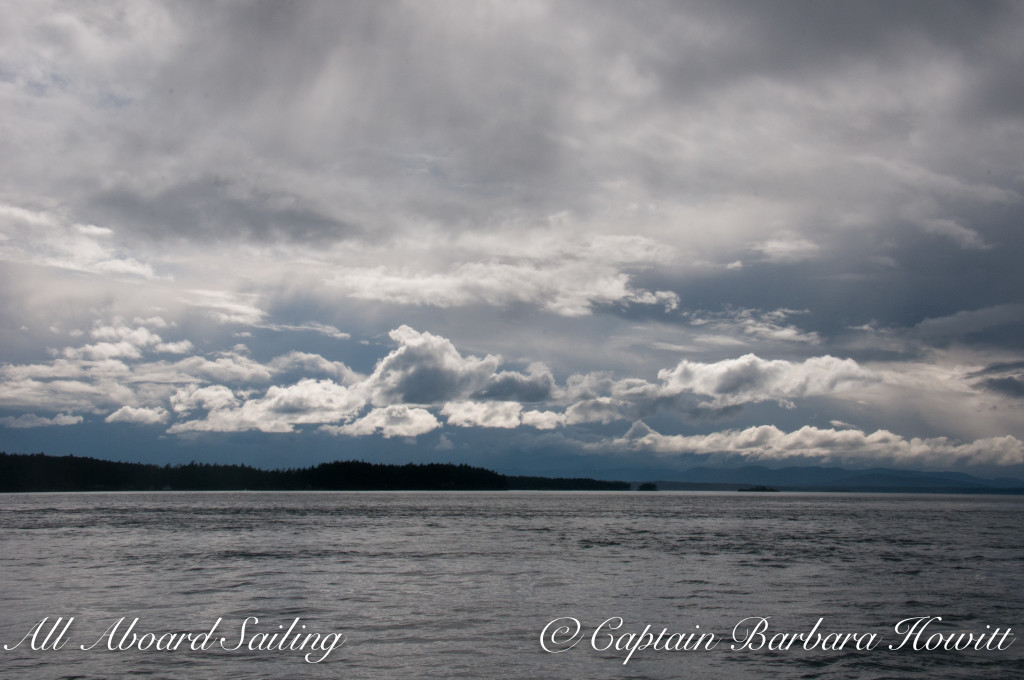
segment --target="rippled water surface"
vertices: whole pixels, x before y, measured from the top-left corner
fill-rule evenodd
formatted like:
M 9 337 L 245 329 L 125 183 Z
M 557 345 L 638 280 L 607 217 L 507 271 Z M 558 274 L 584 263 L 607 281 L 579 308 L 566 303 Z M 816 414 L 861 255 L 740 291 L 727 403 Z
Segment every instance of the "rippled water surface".
M 0 642 L 12 647 L 46 616 L 38 644 L 57 617 L 74 617 L 61 650 L 31 650 L 29 640 L 0 655 L 0 677 L 53 678 L 708 678 L 999 678 L 1024 677 L 1024 640 L 1001 650 L 887 650 L 902 639 L 892 626 L 909 617 L 941 616 L 921 638 L 964 630 L 980 634 L 1024 626 L 1024 499 L 1014 497 L 689 493 L 165 493 L 0 495 Z M 115 641 L 135 617 L 133 633 L 206 632 L 221 618 L 216 634 L 235 647 L 248 616 L 247 635 L 282 633 L 297 617 L 307 632 L 342 632 L 345 638 L 320 664 L 305 663 L 301 651 L 245 649 L 109 651 L 103 632 L 126 616 Z M 806 650 L 730 649 L 734 628 L 746 617 L 767 617 L 768 633 L 807 633 L 821 617 L 818 633 L 876 633 L 884 638 L 873 650 Z M 602 649 L 613 634 L 641 633 L 648 624 L 653 632 L 714 634 L 718 646 L 703 651 L 638 650 L 625 665 L 626 650 Z M 581 627 L 575 647 L 554 655 L 541 649 L 541 632 L 554 619 Z M 617 631 L 593 631 L 612 616 L 623 619 Z

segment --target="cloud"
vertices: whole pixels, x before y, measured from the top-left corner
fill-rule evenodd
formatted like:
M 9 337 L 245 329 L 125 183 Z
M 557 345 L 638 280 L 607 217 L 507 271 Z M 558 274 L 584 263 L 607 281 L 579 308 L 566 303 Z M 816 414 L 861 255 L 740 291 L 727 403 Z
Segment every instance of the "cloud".
M 510 263 L 491 261 L 466 262 L 455 265 L 449 271 L 431 273 L 406 269 L 396 271 L 381 267 L 370 269 L 347 269 L 331 278 L 328 284 L 353 298 L 405 305 L 428 305 L 442 307 L 453 307 L 480 304 L 503 306 L 519 303 L 532 304 L 559 315 L 573 317 L 589 315 L 595 306 L 621 304 L 659 305 L 670 311 L 678 308 L 679 296 L 670 291 L 651 291 L 633 287 L 627 274 L 598 261 L 569 261 L 537 263 L 525 261 Z
M 379 362 L 366 382 L 374 404 L 381 405 L 399 402 L 425 404 L 439 403 L 484 388 L 495 373 L 500 361 L 499 357 L 490 354 L 484 357 L 463 357 L 448 339 L 425 332 L 419 332 L 405 325 L 391 331 L 388 336 L 400 345 Z
M 151 349 L 156 352 L 174 354 L 187 354 L 193 350 L 192 342 L 186 339 L 172 342 L 164 342 L 161 336 L 152 331 L 144 325 L 128 326 L 119 317 L 110 325 L 96 324 L 90 333 L 91 337 L 102 342 L 78 347 L 68 347 L 63 350 L 63 356 L 70 359 L 99 360 L 117 358 L 137 359 L 142 357 L 144 351 Z M 151 320 L 156 327 L 167 327 L 166 321 L 157 317 Z
M 1024 325 L 1024 304 L 1013 303 L 990 306 L 978 309 L 962 310 L 946 316 L 928 318 L 915 325 L 912 335 L 930 344 L 940 344 L 968 340 L 972 336 L 983 336 L 992 334 L 1001 329 Z
M 10 408 L 39 408 L 54 411 L 66 410 L 71 411 L 96 412 L 119 406 L 124 403 L 134 401 L 135 396 L 131 389 L 114 379 L 106 377 L 98 377 L 94 380 L 56 379 L 46 380 L 28 378 L 5 380 L 0 395 L 0 406 Z
M 964 250 L 982 250 L 991 249 L 991 245 L 985 242 L 984 237 L 976 231 L 965 227 L 956 221 L 948 218 L 925 218 L 918 221 L 922 229 L 927 232 L 947 237 L 956 242 Z
M 270 386 L 261 397 L 242 400 L 225 387 L 191 388 L 177 393 L 171 400 L 176 412 L 187 413 L 199 406 L 209 409 L 204 418 L 175 422 L 166 432 L 173 434 L 192 432 L 234 432 L 252 430 L 270 433 L 282 433 L 293 432 L 296 426 L 332 423 L 352 419 L 366 403 L 361 396 L 348 388 L 328 380 L 303 379 L 290 386 Z
M 627 418 L 628 406 L 627 401 L 604 397 L 593 398 L 576 402 L 567 408 L 564 415 L 564 420 L 566 424 L 594 423 L 598 422 L 604 424 Z
M 113 423 L 117 422 L 126 423 L 132 423 L 149 425 L 158 424 L 166 422 L 169 413 L 163 408 L 158 408 L 134 407 L 126 405 L 106 417 L 104 422 Z
M 133 328 L 118 322 L 117 325 L 97 326 L 89 334 L 95 339 L 113 342 L 124 341 L 139 348 L 158 344 L 162 341 L 160 337 L 144 326 L 140 326 Z
M 274 324 L 262 323 L 254 324 L 254 327 L 276 331 L 304 332 L 306 331 L 319 333 L 328 337 L 339 339 L 351 339 L 351 334 L 340 331 L 336 327 L 318 322 L 308 322 L 304 324 Z
M 982 388 L 1015 398 L 1024 398 L 1024 379 L 1013 376 L 998 378 L 990 378 L 983 380 L 980 384 Z
M 374 409 L 365 416 L 351 423 L 341 426 L 321 426 L 321 430 L 334 434 L 353 436 L 366 436 L 380 432 L 385 438 L 398 437 L 413 437 L 435 430 L 440 424 L 430 411 L 420 408 L 414 408 L 403 405 L 393 405 Z
M 474 402 L 464 401 L 446 403 L 441 411 L 441 415 L 447 416 L 447 424 L 462 427 L 515 428 L 520 425 L 522 408 L 520 403 L 508 401 Z
M 839 359 L 831 356 L 813 357 L 799 363 L 782 360 L 764 360 L 750 353 L 739 358 L 712 363 L 705 363 L 683 360 L 675 368 L 659 371 L 662 392 L 666 394 L 679 394 L 685 392 L 712 397 L 712 405 L 725 406 L 751 402 L 774 401 L 786 403 L 793 399 L 834 394 L 850 388 L 877 382 L 881 379 L 877 374 L 861 367 L 852 359 Z
M 0 365 L 0 375 L 5 380 L 22 380 L 67 378 L 82 378 L 88 375 L 90 367 L 78 361 L 70 361 L 61 357 L 46 364 L 12 364 Z M 120 362 L 114 362 L 119 367 L 127 371 L 127 367 Z
M 821 248 L 815 243 L 803 237 L 790 233 L 783 233 L 756 245 L 752 246 L 752 249 L 761 252 L 764 260 L 773 263 L 794 263 L 816 258 Z
M 220 323 L 231 324 L 240 324 L 254 326 L 260 323 L 267 313 L 255 305 L 258 296 L 253 294 L 242 294 L 221 290 L 206 290 L 198 289 L 186 291 L 188 295 L 183 301 L 188 304 L 203 310 Z
M 794 400 L 825 396 L 840 398 L 846 392 L 882 383 L 882 374 L 862 367 L 851 359 L 840 359 L 830 356 L 812 357 L 800 362 L 762 359 L 753 354 L 714 362 L 680 361 L 675 367 L 658 370 L 656 383 L 636 378 L 615 379 L 606 372 L 569 376 L 563 398 L 569 402 L 564 414 L 566 424 L 599 423 L 607 424 L 619 420 L 635 420 L 660 412 L 688 418 L 704 419 L 731 412 L 740 405 L 772 401 L 791 408 L 795 407 Z
M 157 279 L 153 267 L 124 253 L 111 238 L 113 230 L 103 227 L 70 223 L 63 215 L 48 211 L 39 211 L 14 205 L 0 204 L 0 260 L 38 265 L 124 279 Z
M 487 385 L 471 396 L 478 399 L 526 402 L 539 402 L 549 400 L 556 388 L 555 380 L 549 369 L 542 364 L 534 363 L 529 368 L 527 374 L 511 371 L 504 371 L 496 373 L 491 377 Z
M 156 345 L 154 349 L 158 352 L 173 354 L 188 354 L 195 348 L 189 339 L 172 342 L 162 342 Z
M 692 328 L 694 342 L 710 346 L 719 345 L 734 345 L 739 346 L 757 341 L 782 342 L 795 342 L 811 344 L 818 344 L 822 341 L 818 333 L 801 329 L 792 323 L 788 323 L 790 317 L 809 314 L 809 310 L 797 310 L 782 308 L 769 311 L 750 309 L 727 309 L 719 312 L 697 311 L 689 312 L 685 315 Z
M 0 424 L 6 427 L 15 429 L 57 426 L 67 426 L 76 425 L 84 421 L 82 416 L 61 413 L 51 418 L 38 416 L 34 414 L 25 414 L 15 417 L 4 417 L 0 418 Z
M 173 410 L 177 413 L 188 413 L 198 408 L 210 410 L 222 410 L 236 407 L 240 401 L 231 389 L 223 385 L 214 385 L 202 387 L 194 384 L 178 390 L 172 395 L 169 400 Z
M 1019 371 L 1024 371 L 1024 360 L 1020 361 L 1004 362 L 993 363 L 980 370 L 968 374 L 969 377 L 975 377 Z
M 297 351 L 293 350 L 270 361 L 267 367 L 275 373 L 279 373 L 297 370 L 301 370 L 307 373 L 317 373 L 327 375 L 334 378 L 343 385 L 351 385 L 366 378 L 352 369 L 342 362 L 329 360 L 318 354 Z
M 128 341 L 121 341 L 116 343 L 104 342 L 87 345 L 77 348 L 66 348 L 63 355 L 69 359 L 78 359 L 99 360 L 119 358 L 139 359 L 143 354 L 138 346 Z
M 268 389 L 263 399 L 256 402 L 270 414 L 275 414 L 289 419 L 296 423 L 310 423 L 329 422 L 349 417 L 365 403 L 364 399 L 350 388 L 338 384 L 331 380 L 304 379 L 288 387 L 273 386 Z M 250 400 L 247 404 L 255 403 Z
M 720 409 L 741 404 L 771 400 L 789 404 L 793 399 L 842 393 L 846 389 L 879 382 L 879 376 L 852 361 L 820 356 L 800 363 L 761 359 L 754 355 L 712 363 L 681 361 L 675 368 L 659 371 L 657 384 L 636 378 L 614 379 L 608 374 L 570 375 L 565 390 L 559 388 L 549 370 L 541 364 L 532 364 L 526 373 L 498 370 L 502 359 L 494 354 L 481 357 L 463 356 L 449 339 L 402 326 L 389 333 L 398 346 L 378 362 L 371 374 L 365 377 L 320 356 L 293 352 L 275 359 L 265 368 L 253 362 L 261 378 L 296 369 L 325 373 L 341 378 L 346 386 L 306 379 L 287 388 L 271 386 L 262 397 L 241 397 L 224 386 L 181 388 L 170 400 L 175 412 L 187 413 L 199 406 L 211 410 L 205 419 L 175 424 L 169 431 L 180 432 L 204 429 L 223 431 L 254 429 L 271 432 L 291 431 L 295 425 L 341 423 L 329 431 L 352 436 L 378 431 L 393 431 L 384 425 L 396 414 L 411 418 L 407 411 L 391 412 L 379 409 L 403 404 L 437 408 L 448 424 L 461 427 L 510 428 L 526 425 L 540 429 L 632 419 L 659 411 L 694 416 L 702 406 Z M 564 411 L 532 410 L 524 413 L 520 399 L 540 403 L 565 403 Z M 308 392 L 315 385 L 339 397 L 332 407 L 324 407 L 323 394 L 310 398 Z M 202 364 L 195 358 L 177 363 L 198 375 Z M 237 383 L 251 377 L 251 371 L 224 372 Z M 353 420 L 366 405 L 374 405 L 379 412 Z M 396 422 L 394 429 L 409 425 L 406 421 Z M 234 353 L 234 360 L 252 361 Z
M 190 375 L 198 376 L 216 382 L 265 382 L 271 378 L 272 373 L 269 368 L 235 351 L 221 353 L 212 360 L 198 356 L 192 356 L 177 362 L 170 367 L 176 371 Z
M 591 427 L 658 416 L 689 423 L 738 421 L 744 405 L 771 401 L 796 410 L 807 400 L 828 397 L 838 416 L 858 408 L 858 422 L 873 421 L 857 401 L 878 405 L 877 423 L 911 417 L 934 422 L 936 430 L 964 434 L 980 428 L 1017 432 L 1007 425 L 1014 417 L 1016 362 L 994 363 L 970 373 L 928 364 L 901 364 L 868 368 L 855 361 L 826 355 L 799 360 L 765 359 L 753 354 L 714 361 L 683 360 L 656 372 L 656 380 L 615 375 L 610 371 L 567 375 L 562 387 L 545 364 L 534 362 L 521 371 L 504 367 L 500 355 L 463 355 L 449 338 L 400 325 L 389 334 L 395 345 L 366 375 L 319 354 L 294 350 L 262 362 L 251 357 L 248 348 L 238 344 L 229 351 L 190 355 L 173 362 L 148 358 L 165 342 L 140 322 L 93 324 L 89 339 L 100 341 L 60 352 L 50 363 L 0 366 L 0 405 L 10 408 L 63 410 L 104 414 L 106 422 L 163 423 L 170 434 L 253 431 L 284 434 L 321 427 L 332 434 L 355 437 L 379 433 L 389 436 L 410 436 L 439 427 L 439 420 L 453 427 L 490 429 L 571 430 L 574 437 L 591 430 L 591 442 L 602 439 Z M 743 310 L 693 315 L 693 327 L 726 334 L 726 324 L 747 336 L 774 336 L 796 312 L 784 309 L 768 313 Z M 951 407 L 985 413 L 951 419 Z M 96 349 L 105 344 L 117 349 L 110 358 Z M 787 345 L 814 346 L 811 342 L 787 340 Z M 152 322 L 150 327 L 173 328 L 168 322 Z
M 1012 361 L 991 363 L 980 370 L 969 372 L 965 377 L 966 379 L 982 378 L 973 385 L 977 388 L 1014 399 L 1024 398 L 1024 361 Z
M 521 418 L 522 424 L 533 427 L 540 430 L 550 430 L 566 424 L 566 414 L 549 411 L 532 410 L 523 412 Z
M 808 426 L 787 433 L 772 425 L 755 426 L 740 430 L 728 430 L 705 435 L 661 435 L 638 420 L 624 438 L 588 447 L 593 448 L 623 448 L 648 451 L 669 455 L 686 453 L 707 454 L 732 454 L 748 461 L 797 461 L 824 464 L 885 464 L 900 467 L 931 466 L 950 467 L 963 464 L 1016 465 L 1024 463 L 1024 442 L 1012 436 L 991 437 L 960 444 L 945 437 L 908 439 L 885 430 L 878 430 L 870 434 L 856 429 L 824 429 Z

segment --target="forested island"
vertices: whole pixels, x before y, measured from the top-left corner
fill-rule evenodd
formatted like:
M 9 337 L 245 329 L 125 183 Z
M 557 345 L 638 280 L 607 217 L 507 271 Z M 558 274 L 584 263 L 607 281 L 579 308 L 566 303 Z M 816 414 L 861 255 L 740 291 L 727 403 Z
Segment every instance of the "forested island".
M 337 461 L 304 468 L 266 470 L 243 465 L 225 465 L 193 462 L 185 465 L 168 465 L 116 462 L 87 457 L 0 453 L 0 492 L 194 490 L 455 490 L 630 490 L 630 483 L 579 478 L 550 478 L 526 476 L 507 476 L 487 469 L 461 464 L 435 463 L 397 465 L 350 461 Z

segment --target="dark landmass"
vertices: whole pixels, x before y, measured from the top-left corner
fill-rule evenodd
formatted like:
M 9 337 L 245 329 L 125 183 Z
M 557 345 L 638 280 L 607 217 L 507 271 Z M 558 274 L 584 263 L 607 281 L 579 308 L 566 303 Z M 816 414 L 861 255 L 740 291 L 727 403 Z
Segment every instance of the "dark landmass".
M 1024 494 L 1024 480 L 1010 478 L 984 479 L 958 472 L 933 472 L 877 468 L 864 470 L 849 470 L 841 468 L 807 467 L 793 467 L 774 469 L 758 466 L 748 466 L 734 469 L 694 468 L 680 475 L 679 480 L 657 481 L 658 488 L 666 490 L 744 490 L 749 488 L 764 487 L 785 491 L 887 492 L 898 493 L 933 493 Z
M 508 490 L 630 490 L 632 485 L 626 482 L 596 480 L 588 478 L 550 478 L 531 476 L 506 476 Z
M 506 476 L 483 468 L 443 463 L 392 465 L 352 461 L 339 461 L 302 469 L 264 470 L 243 465 L 222 465 L 193 463 L 175 466 L 117 462 L 85 457 L 12 454 L 0 453 L 0 492 L 192 490 L 538 490 L 629 490 L 630 483 L 581 479 Z

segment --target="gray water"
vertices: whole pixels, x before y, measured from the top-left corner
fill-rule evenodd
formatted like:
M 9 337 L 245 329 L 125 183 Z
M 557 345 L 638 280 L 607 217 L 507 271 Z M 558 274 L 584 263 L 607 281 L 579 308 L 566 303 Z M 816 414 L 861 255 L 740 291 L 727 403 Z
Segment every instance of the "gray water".
M 186 493 L 0 495 L 0 643 L 13 647 L 42 619 L 37 648 L 58 617 L 73 618 L 61 649 L 31 649 L 31 638 L 0 654 L 0 676 L 25 679 L 102 678 L 260 679 L 265 678 L 1024 678 L 1024 641 L 1015 640 L 1024 610 L 1024 499 L 1014 497 L 697 493 Z M 874 649 L 803 649 L 800 641 L 787 650 L 753 649 L 735 641 L 758 623 L 749 617 L 767 618 L 766 639 L 777 633 L 808 633 L 821 618 L 817 633 L 877 634 Z M 1012 631 L 980 650 L 889 649 L 904 638 L 893 630 L 901 619 L 938 616 L 917 640 L 922 645 L 935 633 Z M 247 642 L 285 631 L 297 619 L 302 633 L 341 633 L 343 642 L 318 663 L 306 663 L 303 649 L 247 649 Z M 206 632 L 220 619 L 209 649 L 145 650 L 112 650 L 135 617 L 132 635 Z M 625 633 L 641 634 L 646 626 L 665 635 L 709 632 L 717 642 L 711 650 L 640 649 L 625 663 Z M 575 635 L 575 619 L 581 631 L 567 642 L 549 639 L 559 624 Z M 115 636 L 103 633 L 124 616 Z

